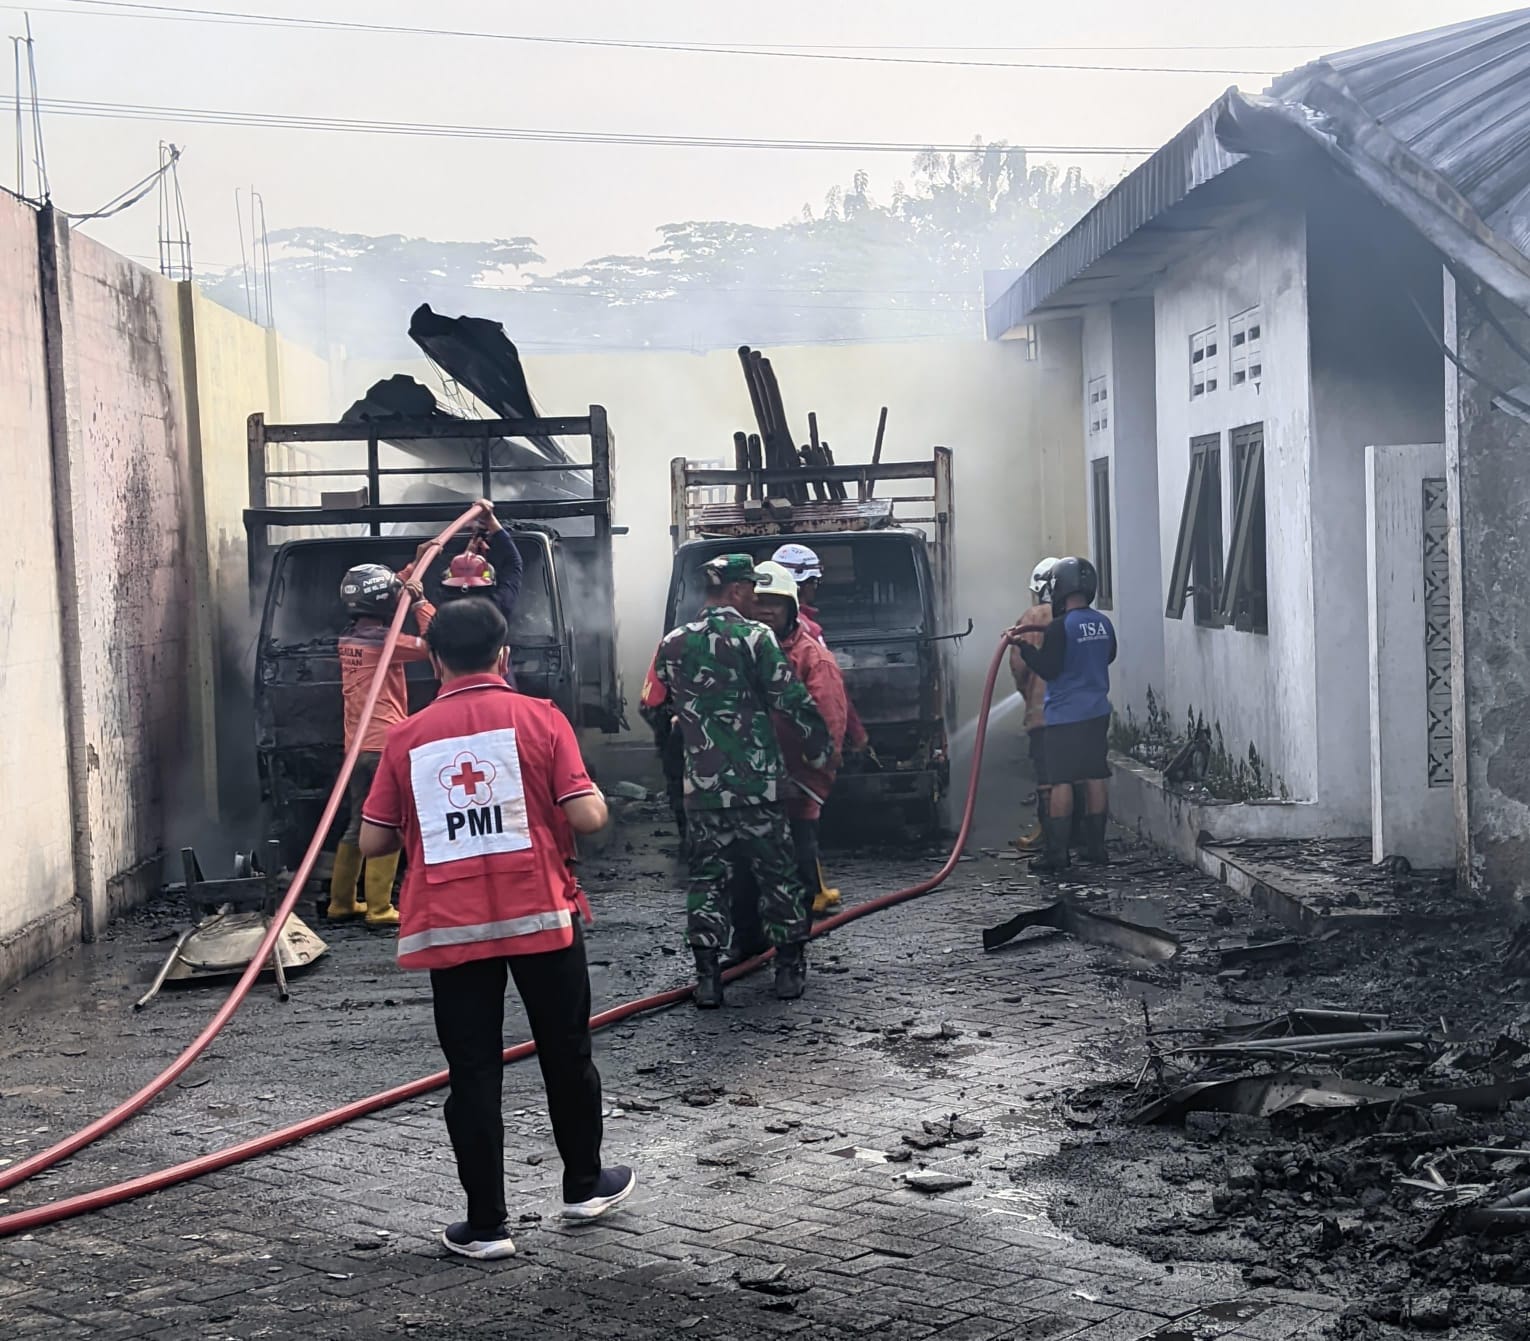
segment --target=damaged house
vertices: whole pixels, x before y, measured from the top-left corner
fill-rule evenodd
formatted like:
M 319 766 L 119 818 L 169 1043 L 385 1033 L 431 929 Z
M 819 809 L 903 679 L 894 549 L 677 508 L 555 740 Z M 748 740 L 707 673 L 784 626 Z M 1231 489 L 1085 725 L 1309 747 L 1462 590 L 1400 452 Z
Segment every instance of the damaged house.
M 1026 271 L 988 294 L 987 332 L 997 340 L 1034 327 L 1043 340 L 1078 342 L 1091 546 L 1123 645 L 1114 686 L 1122 745 L 1148 727 L 1207 742 L 1245 804 L 1196 805 L 1175 794 L 1155 771 L 1122 761 L 1115 804 L 1120 816 L 1192 856 L 1206 837 L 1371 837 L 1375 859 L 1400 855 L 1419 867 L 1455 867 L 1478 888 L 1516 899 L 1530 881 L 1530 708 L 1530 239 L 1530 11 L 1519 11 L 1331 55 L 1279 79 L 1263 97 L 1228 91 L 1121 183 Z

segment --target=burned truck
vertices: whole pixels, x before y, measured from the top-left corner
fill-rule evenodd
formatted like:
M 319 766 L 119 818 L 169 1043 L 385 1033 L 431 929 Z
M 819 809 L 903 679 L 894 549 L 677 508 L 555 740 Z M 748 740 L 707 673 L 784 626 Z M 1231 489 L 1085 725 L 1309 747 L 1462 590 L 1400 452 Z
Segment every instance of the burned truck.
M 692 616 L 704 599 L 703 562 L 719 553 L 744 552 L 764 562 L 785 542 L 802 543 L 817 552 L 823 570 L 817 606 L 829 648 L 843 672 L 847 693 L 866 728 L 872 751 L 847 760 L 825 812 L 825 825 L 849 821 L 859 827 L 874 818 L 877 824 L 929 835 L 943 826 L 950 779 L 948 734 L 956 712 L 955 642 L 969 630 L 953 630 L 950 539 L 953 529 L 951 452 L 938 446 L 927 461 L 858 465 L 728 469 L 699 467 L 679 458 L 672 463 L 672 532 L 675 548 L 665 616 L 666 629 Z M 829 485 L 856 496 L 792 501 L 787 489 Z M 875 492 L 895 482 L 912 483 L 919 492 L 878 498 Z
M 343 717 L 337 642 L 347 620 L 338 598 L 341 576 L 356 564 L 377 562 L 399 570 L 414 559 L 416 548 L 480 497 L 489 497 L 524 561 L 524 575 L 507 642 L 518 689 L 556 702 L 575 725 L 611 733 L 625 728 L 623 695 L 617 668 L 612 543 L 612 443 L 603 407 L 577 417 L 541 417 L 531 401 L 514 347 L 496 322 L 438 317 L 426 307 L 416 313 L 410 331 L 427 354 L 501 417 L 474 420 L 442 410 L 429 390 L 405 376 L 379 382 L 336 423 L 274 424 L 255 414 L 249 418 L 249 507 L 246 512 L 251 597 L 260 603 L 253 693 L 256 761 L 269 836 L 281 843 L 283 860 L 294 865 L 316 825 L 344 754 Z M 437 689 L 428 663 L 405 666 L 411 712 L 429 702 Z M 447 565 L 470 541 L 462 533 L 422 577 L 427 598 L 439 604 Z

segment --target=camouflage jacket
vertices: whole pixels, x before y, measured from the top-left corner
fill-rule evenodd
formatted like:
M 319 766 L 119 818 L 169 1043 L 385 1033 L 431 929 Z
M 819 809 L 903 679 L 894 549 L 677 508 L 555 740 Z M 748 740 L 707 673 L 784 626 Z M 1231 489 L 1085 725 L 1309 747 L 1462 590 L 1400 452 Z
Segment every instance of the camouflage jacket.
M 811 766 L 826 765 L 833 749 L 827 725 L 768 628 L 744 618 L 731 607 L 707 607 L 698 618 L 671 631 L 660 644 L 652 670 L 654 696 L 664 691 L 683 735 L 685 750 L 685 802 L 687 809 L 708 810 L 777 802 L 787 773 L 769 713 L 773 710 L 804 737 L 803 752 Z

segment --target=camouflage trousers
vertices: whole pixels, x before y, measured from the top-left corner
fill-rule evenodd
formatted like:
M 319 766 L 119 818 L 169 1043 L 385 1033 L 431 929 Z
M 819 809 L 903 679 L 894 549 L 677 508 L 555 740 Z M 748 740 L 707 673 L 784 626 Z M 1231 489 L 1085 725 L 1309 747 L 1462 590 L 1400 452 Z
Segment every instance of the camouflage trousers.
M 733 908 L 731 890 L 735 875 L 751 874 L 759 891 L 759 914 L 766 938 L 775 946 L 805 942 L 810 929 L 809 896 L 799 874 L 793 841 L 784 807 L 777 803 L 689 811 L 686 850 L 690 874 L 687 899 L 687 940 L 694 947 L 728 951 L 733 941 Z

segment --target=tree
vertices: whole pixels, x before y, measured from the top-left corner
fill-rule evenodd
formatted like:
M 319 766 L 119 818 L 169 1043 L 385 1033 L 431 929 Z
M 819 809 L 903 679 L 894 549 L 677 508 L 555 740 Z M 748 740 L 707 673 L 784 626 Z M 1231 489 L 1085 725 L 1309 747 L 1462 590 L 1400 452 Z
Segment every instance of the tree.
M 272 283 L 278 324 L 289 333 L 317 344 L 342 343 L 358 357 L 401 357 L 413 352 L 404 335 L 409 311 L 422 300 L 449 313 L 467 312 L 500 320 L 516 342 L 530 348 L 705 348 L 824 340 L 843 341 L 980 336 L 982 271 L 1025 266 L 1096 201 L 1097 189 L 1077 170 L 1032 164 L 1023 150 L 979 142 L 966 154 L 921 153 L 912 164 L 912 184 L 895 182 L 889 204 L 876 201 L 864 170 L 828 194 L 821 214 L 804 205 L 800 215 L 772 228 L 706 219 L 663 225 L 657 246 L 643 255 L 610 255 L 546 276 L 529 269 L 541 260 L 530 237 L 442 245 L 425 240 L 296 229 L 273 235 Z M 243 309 L 243 277 L 236 273 L 208 286 L 212 295 L 237 310 Z

